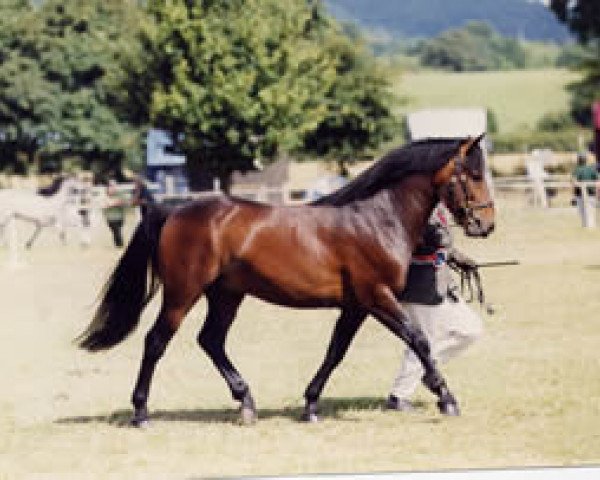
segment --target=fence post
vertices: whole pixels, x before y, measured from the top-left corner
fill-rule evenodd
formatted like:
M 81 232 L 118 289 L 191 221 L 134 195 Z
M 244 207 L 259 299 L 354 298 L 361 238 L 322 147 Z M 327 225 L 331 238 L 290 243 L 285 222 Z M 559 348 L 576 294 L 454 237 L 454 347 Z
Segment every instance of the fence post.
M 587 185 L 583 182 L 580 187 L 581 191 L 581 195 L 582 221 L 583 227 L 588 228 L 595 228 L 596 224 L 595 213 L 595 207 L 591 204 L 590 197 L 587 190 Z
M 533 205 L 538 205 L 544 208 L 548 208 L 548 202 L 546 189 L 544 183 L 547 173 L 544 168 L 546 161 L 546 157 L 550 157 L 550 152 L 545 150 L 534 150 L 526 162 L 527 173 L 532 185 L 532 195 Z

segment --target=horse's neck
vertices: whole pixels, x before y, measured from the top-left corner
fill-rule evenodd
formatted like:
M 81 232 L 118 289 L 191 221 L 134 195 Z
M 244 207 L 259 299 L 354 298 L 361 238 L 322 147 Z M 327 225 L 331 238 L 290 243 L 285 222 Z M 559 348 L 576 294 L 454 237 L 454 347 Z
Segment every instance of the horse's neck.
M 413 248 L 419 243 L 421 239 L 432 212 L 439 200 L 435 187 L 433 185 L 431 176 L 425 175 L 412 175 L 400 181 L 393 187 L 388 190 L 388 196 L 391 207 L 400 220 L 400 222 L 405 232 L 405 237 L 409 242 Z

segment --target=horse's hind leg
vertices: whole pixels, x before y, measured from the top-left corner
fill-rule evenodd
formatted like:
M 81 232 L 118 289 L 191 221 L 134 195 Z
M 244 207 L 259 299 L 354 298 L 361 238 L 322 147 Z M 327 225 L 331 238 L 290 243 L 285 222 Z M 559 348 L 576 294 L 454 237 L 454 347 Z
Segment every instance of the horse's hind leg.
M 324 387 L 332 372 L 342 360 L 349 346 L 360 326 L 361 326 L 367 315 L 366 311 L 358 309 L 344 309 L 341 314 L 336 323 L 325 358 L 319 369 L 305 391 L 306 406 L 303 416 L 303 420 L 310 422 L 314 422 L 318 421 L 317 403 Z
M 132 396 L 132 401 L 134 408 L 134 414 L 131 421 L 132 426 L 146 426 L 149 420 L 147 402 L 151 383 L 155 368 L 158 362 L 163 355 L 169 342 L 179 327 L 185 316 L 200 296 L 201 292 L 199 286 L 197 292 L 192 293 L 188 290 L 187 294 L 183 296 L 170 294 L 169 289 L 165 287 L 163 302 L 159 315 L 155 323 L 146 336 L 143 356 L 138 376 Z
M 233 365 L 225 352 L 225 343 L 227 334 L 234 320 L 239 306 L 243 298 L 243 295 L 229 291 L 218 286 L 214 286 L 206 292 L 208 303 L 208 312 L 206 320 L 198 336 L 198 343 L 212 361 L 229 386 L 233 398 L 241 403 L 241 421 L 245 424 L 252 424 L 256 419 L 256 408 L 249 387 L 242 377 Z
M 443 414 L 455 416 L 460 414 L 457 401 L 447 386 L 446 382 L 437 368 L 431 353 L 429 342 L 419 325 L 409 320 L 402 310 L 399 303 L 389 287 L 382 286 L 377 289 L 375 305 L 372 312 L 380 322 L 397 336 L 405 341 L 409 348 L 413 350 L 421 362 L 425 370 L 423 381 L 424 385 L 433 393 L 438 396 L 438 407 Z
M 40 221 L 36 220 L 32 222 L 35 224 L 35 229 L 33 233 L 25 245 L 27 249 L 30 249 L 37 238 L 41 232 L 42 228 L 42 225 Z

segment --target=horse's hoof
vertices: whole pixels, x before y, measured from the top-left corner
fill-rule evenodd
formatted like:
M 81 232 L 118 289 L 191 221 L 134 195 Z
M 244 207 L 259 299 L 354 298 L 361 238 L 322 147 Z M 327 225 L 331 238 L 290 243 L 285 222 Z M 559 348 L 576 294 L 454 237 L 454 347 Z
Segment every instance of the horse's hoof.
M 137 428 L 144 429 L 150 427 L 149 417 L 146 409 L 140 409 L 139 411 L 135 411 L 129 423 L 130 426 Z
M 241 410 L 240 414 L 240 418 L 241 424 L 245 426 L 249 426 L 255 424 L 257 420 L 257 416 L 256 411 L 250 408 L 243 407 Z
M 302 416 L 302 421 L 306 423 L 317 424 L 315 423 L 320 423 L 321 420 L 319 416 L 315 413 L 314 412 L 308 413 L 305 412 Z
M 460 416 L 460 410 L 456 402 L 446 401 L 438 401 L 438 407 L 440 411 L 443 415 L 450 416 L 456 416 L 454 417 Z
M 135 417 L 130 420 L 130 426 L 136 428 L 142 429 L 146 429 L 150 427 L 150 422 L 148 418 L 135 418 Z

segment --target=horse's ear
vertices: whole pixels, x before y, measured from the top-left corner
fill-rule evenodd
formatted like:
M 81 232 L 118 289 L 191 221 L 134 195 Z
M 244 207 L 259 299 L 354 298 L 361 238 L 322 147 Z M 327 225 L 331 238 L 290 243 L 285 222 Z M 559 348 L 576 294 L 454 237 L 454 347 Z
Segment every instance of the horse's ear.
M 435 186 L 443 185 L 449 182 L 454 172 L 456 159 L 452 158 L 445 165 L 435 172 L 433 178 L 433 182 Z
M 471 151 L 475 145 L 479 143 L 485 135 L 485 132 L 474 138 L 470 136 L 461 141 L 459 149 L 460 156 L 463 158 L 467 156 Z

